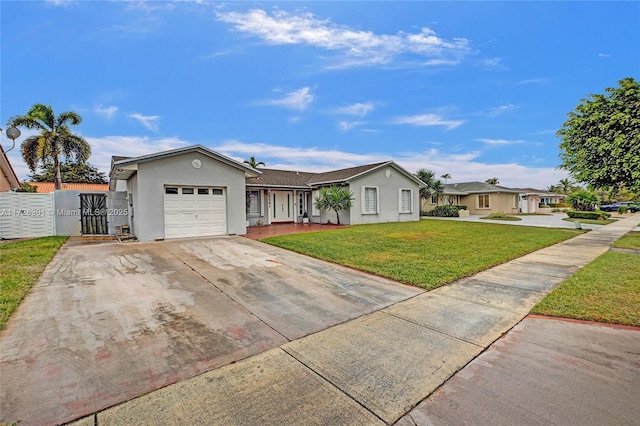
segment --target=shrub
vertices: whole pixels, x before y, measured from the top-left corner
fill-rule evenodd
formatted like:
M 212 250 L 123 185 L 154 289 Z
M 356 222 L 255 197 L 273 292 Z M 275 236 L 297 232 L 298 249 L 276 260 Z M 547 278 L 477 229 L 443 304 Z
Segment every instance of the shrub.
M 623 206 L 619 206 L 617 209 L 617 212 L 620 214 L 625 214 L 627 211 L 627 207 Z
M 572 205 L 568 203 L 550 203 L 549 206 L 553 208 L 570 208 Z
M 485 217 L 488 219 L 506 219 L 507 217 L 505 213 L 501 212 L 493 212 L 495 213 L 491 213 L 487 216 Z
M 458 217 L 458 210 L 459 210 L 458 206 L 452 205 L 446 205 L 444 206 L 437 206 L 432 210 L 426 213 L 427 216 L 440 217 Z
M 570 218 L 584 219 L 597 220 L 604 220 L 610 218 L 611 214 L 601 211 L 586 212 L 584 211 L 568 211 L 567 214 Z
M 456 205 L 455 207 L 459 208 L 457 209 L 460 210 L 467 210 L 467 206 L 465 205 Z

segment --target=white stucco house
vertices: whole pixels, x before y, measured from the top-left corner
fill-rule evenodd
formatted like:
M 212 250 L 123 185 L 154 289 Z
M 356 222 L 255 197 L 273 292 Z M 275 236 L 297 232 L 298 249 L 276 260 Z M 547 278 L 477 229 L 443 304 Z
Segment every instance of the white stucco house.
M 348 188 L 354 195 L 353 207 L 341 214 L 340 222 L 344 224 L 356 224 L 407 221 L 417 221 L 420 217 L 419 189 L 425 184 L 392 161 L 320 173 L 302 172 L 268 169 L 256 169 L 200 145 L 186 147 L 132 158 L 113 157 L 110 173 L 110 191 L 125 193 L 129 205 L 128 214 L 130 233 L 142 241 L 161 239 L 225 235 L 245 235 L 247 226 L 287 222 L 300 223 L 306 214 L 311 222 L 320 223 L 335 222 L 335 213 L 331 211 L 319 211 L 313 201 L 321 187 L 336 185 Z

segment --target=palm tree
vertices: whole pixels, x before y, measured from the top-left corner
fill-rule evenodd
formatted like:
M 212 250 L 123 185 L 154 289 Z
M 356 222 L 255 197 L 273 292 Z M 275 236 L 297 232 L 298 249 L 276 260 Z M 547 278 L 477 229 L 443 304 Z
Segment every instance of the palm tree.
M 574 191 L 575 187 L 574 183 L 570 180 L 570 179 L 566 178 L 560 180 L 558 185 L 557 185 L 560 190 L 564 194 L 569 194 Z
M 448 179 L 451 179 L 451 175 L 448 173 L 444 173 L 446 174 L 441 175 L 441 178 L 445 180 L 445 185 L 448 181 Z
M 316 207 L 320 209 L 330 209 L 336 211 L 337 220 L 337 224 L 340 225 L 339 212 L 349 209 L 352 205 L 353 199 L 353 193 L 346 188 L 342 188 L 335 185 L 328 188 L 327 187 L 321 188 L 319 195 L 315 199 Z
M 256 160 L 254 156 L 252 156 L 248 159 L 250 160 L 246 160 L 243 162 L 247 164 L 254 169 L 262 165 L 263 166 L 267 165 L 263 162 L 262 161 L 258 162 Z
M 494 177 L 493 178 L 487 179 L 485 182 L 485 183 L 493 185 L 498 185 L 500 183 L 498 178 Z
M 417 178 L 423 182 L 426 186 L 420 189 L 420 197 L 424 199 L 430 198 L 431 194 L 431 188 L 433 184 L 435 175 L 433 171 L 421 168 L 413 175 Z
M 61 189 L 60 158 L 61 153 L 67 160 L 74 159 L 79 164 L 84 164 L 91 155 L 91 147 L 85 139 L 72 133 L 68 125 L 79 125 L 82 121 L 82 117 L 73 111 L 63 112 L 56 117 L 51 106 L 42 104 L 34 104 L 26 115 L 12 118 L 8 124 L 16 127 L 20 126 L 38 130 L 39 134 L 27 138 L 21 145 L 22 155 L 31 172 L 35 172 L 38 163 L 45 164 L 52 161 L 55 172 L 55 189 Z
M 431 190 L 432 194 L 436 196 L 436 199 L 438 205 L 439 203 L 440 196 L 444 193 L 444 186 L 440 180 L 437 180 L 432 183 Z

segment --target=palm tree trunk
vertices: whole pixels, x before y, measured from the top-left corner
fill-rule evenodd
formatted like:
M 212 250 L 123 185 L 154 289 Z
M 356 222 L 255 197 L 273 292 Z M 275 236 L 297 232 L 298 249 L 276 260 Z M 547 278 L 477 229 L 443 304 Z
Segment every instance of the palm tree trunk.
M 57 155 L 54 155 L 53 158 L 54 162 L 55 178 L 55 187 L 54 185 L 55 190 L 61 190 L 62 188 L 61 175 L 60 168 L 59 159 Z
M 337 225 L 340 225 L 339 214 L 340 213 L 336 210 L 337 221 Z

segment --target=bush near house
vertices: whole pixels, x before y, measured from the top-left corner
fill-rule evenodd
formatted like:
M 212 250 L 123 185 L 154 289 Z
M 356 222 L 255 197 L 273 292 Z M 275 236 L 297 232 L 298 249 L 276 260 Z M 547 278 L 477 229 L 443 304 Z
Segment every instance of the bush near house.
M 609 218 L 611 214 L 601 211 L 594 211 L 590 212 L 586 211 L 567 211 L 567 215 L 571 218 L 580 219 L 601 220 L 605 220 Z
M 500 220 L 513 221 L 517 221 L 521 220 L 519 217 L 508 215 L 502 212 L 496 212 L 492 213 L 487 216 L 481 217 L 480 219 Z
M 568 203 L 549 203 L 548 206 L 552 208 L 568 208 L 572 207 L 572 205 Z
M 432 210 L 427 212 L 425 216 L 440 217 L 458 217 L 458 211 L 461 210 L 458 205 L 446 205 L 442 206 L 437 206 Z M 463 207 L 466 209 L 466 206 L 461 206 Z

